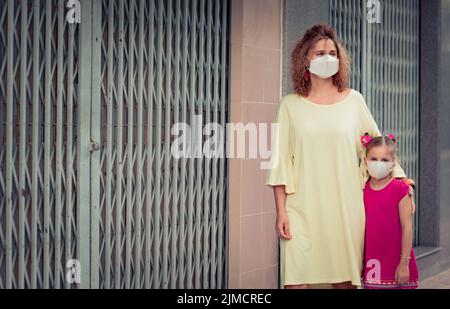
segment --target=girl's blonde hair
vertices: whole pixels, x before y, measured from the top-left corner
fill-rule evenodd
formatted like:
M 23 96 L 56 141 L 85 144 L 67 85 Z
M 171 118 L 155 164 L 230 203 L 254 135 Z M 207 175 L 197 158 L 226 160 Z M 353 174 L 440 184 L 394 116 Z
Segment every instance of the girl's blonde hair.
M 390 150 L 394 160 L 398 160 L 397 153 L 397 143 L 395 138 L 392 138 L 388 136 L 376 136 L 378 137 L 373 137 L 370 142 L 366 145 L 366 156 L 372 148 L 382 146 L 386 146 L 391 149 Z

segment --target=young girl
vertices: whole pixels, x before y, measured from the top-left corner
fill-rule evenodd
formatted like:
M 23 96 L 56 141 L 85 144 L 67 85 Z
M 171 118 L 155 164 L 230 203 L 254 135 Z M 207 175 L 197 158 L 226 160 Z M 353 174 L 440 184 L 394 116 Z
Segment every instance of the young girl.
M 409 195 L 409 186 L 402 180 L 393 178 L 391 174 L 396 158 L 396 143 L 394 135 L 390 134 L 386 136 L 371 137 L 367 133 L 360 139 L 366 150 L 365 162 L 370 176 L 364 188 L 364 200 L 366 215 L 365 258 L 363 275 L 364 287 L 370 289 L 414 289 L 418 287 L 418 270 L 412 245 L 412 225 L 413 203 L 412 199 Z

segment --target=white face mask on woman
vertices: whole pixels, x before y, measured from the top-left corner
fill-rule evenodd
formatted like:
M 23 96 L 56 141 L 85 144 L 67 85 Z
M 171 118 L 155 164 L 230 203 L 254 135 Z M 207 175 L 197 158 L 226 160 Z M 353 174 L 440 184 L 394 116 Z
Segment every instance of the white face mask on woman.
M 312 73 L 316 75 L 320 78 L 325 79 L 330 77 L 334 75 L 338 72 L 339 68 L 339 59 L 335 57 L 328 55 L 327 55 L 311 60 L 310 59 L 310 64 L 308 70 Z
M 368 171 L 370 175 L 371 176 L 378 180 L 382 179 L 388 176 L 393 168 L 394 162 L 373 161 L 368 161 L 367 163 Z

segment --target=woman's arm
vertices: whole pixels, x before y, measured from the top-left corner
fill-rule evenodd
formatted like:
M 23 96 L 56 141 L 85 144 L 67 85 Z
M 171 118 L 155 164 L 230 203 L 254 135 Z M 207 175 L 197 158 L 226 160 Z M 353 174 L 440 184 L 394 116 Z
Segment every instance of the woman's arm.
M 272 167 L 268 172 L 266 178 L 265 185 L 274 187 L 277 186 L 282 186 L 285 190 L 286 195 L 295 193 L 296 188 L 294 179 L 293 164 L 292 160 L 293 154 L 290 143 L 290 119 L 288 110 L 286 106 L 286 97 L 283 98 L 278 107 L 275 119 L 275 123 L 278 127 L 273 137 L 272 146 L 272 151 L 271 155 L 274 163 Z
M 414 193 L 415 187 L 416 185 L 414 180 L 409 178 L 405 178 L 404 181 L 409 187 L 409 194 L 411 198 L 412 208 L 413 215 L 415 213 L 416 207 L 414 199 Z
M 360 105 L 360 136 L 367 132 L 371 136 L 380 136 L 382 135 L 362 95 L 360 95 L 361 104 Z M 404 179 L 410 188 L 409 193 L 412 197 L 414 188 L 414 182 L 412 179 L 408 179 L 404 171 L 401 166 L 396 159 L 395 162 L 392 174 L 394 178 Z M 367 168 L 364 162 L 364 149 L 360 142 L 358 145 L 358 150 L 360 155 L 361 163 L 361 171 L 363 175 L 364 182 L 368 179 L 368 175 Z M 413 200 L 413 211 L 415 211 L 415 205 Z
M 276 206 L 277 215 L 276 226 L 276 230 L 279 237 L 288 240 L 290 240 L 292 237 L 289 230 L 289 223 L 287 215 L 285 210 L 286 194 L 284 185 L 273 186 L 274 195 Z
M 285 96 L 279 104 L 275 121 L 278 125 L 279 130 L 275 133 L 272 149 L 272 155 L 276 164 L 268 172 L 266 179 L 265 185 L 272 186 L 274 195 L 277 213 L 276 230 L 279 237 L 287 240 L 292 238 L 289 229 L 289 223 L 285 208 L 287 194 L 294 194 L 296 189 L 294 179 L 293 165 L 292 161 L 293 155 L 290 143 L 290 119 L 286 104 L 286 98 Z
M 377 124 L 372 115 L 362 95 L 360 95 L 361 104 L 360 105 L 361 109 L 360 110 L 360 136 L 367 132 L 371 136 L 373 137 L 382 135 L 379 129 Z M 406 174 L 396 159 L 392 175 L 395 178 L 406 178 Z M 363 161 L 364 153 L 364 149 L 360 142 L 359 144 L 359 149 L 361 156 L 362 163 L 364 164 L 364 159 Z M 367 171 L 365 175 L 367 179 Z
M 396 273 L 396 279 L 399 284 L 403 284 L 408 282 L 409 276 L 409 266 L 413 235 L 412 237 L 412 218 L 413 210 L 412 199 L 408 194 L 399 202 L 399 212 L 402 231 L 402 241 L 400 261 L 399 262 Z

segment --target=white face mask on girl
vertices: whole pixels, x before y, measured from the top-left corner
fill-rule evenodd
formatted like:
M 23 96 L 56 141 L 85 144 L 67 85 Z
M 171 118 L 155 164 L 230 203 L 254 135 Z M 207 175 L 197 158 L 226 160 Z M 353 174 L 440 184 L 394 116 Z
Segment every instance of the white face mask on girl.
M 378 180 L 387 177 L 390 173 L 394 165 L 394 162 L 371 161 L 370 161 L 367 162 L 368 171 L 370 175 L 371 176 Z
M 310 61 L 310 64 L 308 70 L 312 73 L 316 75 L 320 78 L 325 79 L 330 77 L 334 75 L 338 72 L 339 68 L 339 59 L 335 57 L 329 55 L 325 55 Z

